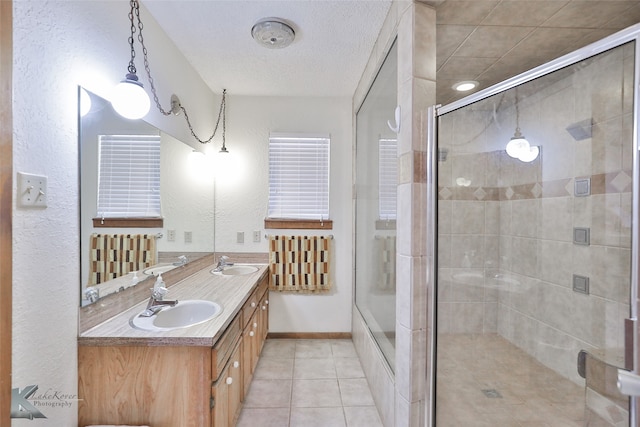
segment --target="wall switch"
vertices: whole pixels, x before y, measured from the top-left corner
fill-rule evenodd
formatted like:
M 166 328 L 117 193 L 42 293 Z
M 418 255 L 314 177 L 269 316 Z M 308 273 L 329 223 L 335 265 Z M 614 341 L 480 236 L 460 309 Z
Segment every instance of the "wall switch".
M 244 232 L 237 232 L 237 243 L 244 243 Z
M 176 236 L 176 231 L 174 230 L 167 230 L 167 241 L 171 242 L 175 242 Z
M 35 175 L 26 173 L 18 172 L 17 177 L 17 192 L 18 190 L 17 204 L 19 207 L 30 208 L 47 208 L 47 177 L 45 176 Z
M 192 232 L 190 231 L 185 231 L 184 234 L 184 242 L 187 243 L 192 243 Z
M 260 231 L 254 231 L 253 234 L 253 242 L 258 243 L 261 241 Z

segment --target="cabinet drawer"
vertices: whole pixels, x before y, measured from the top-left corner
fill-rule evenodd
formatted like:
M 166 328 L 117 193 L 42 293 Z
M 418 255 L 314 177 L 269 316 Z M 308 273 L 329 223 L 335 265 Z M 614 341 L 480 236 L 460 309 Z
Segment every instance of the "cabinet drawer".
M 215 381 L 219 376 L 231 355 L 237 341 L 241 334 L 240 320 L 241 316 L 239 313 L 234 319 L 225 332 L 212 349 L 212 379 Z

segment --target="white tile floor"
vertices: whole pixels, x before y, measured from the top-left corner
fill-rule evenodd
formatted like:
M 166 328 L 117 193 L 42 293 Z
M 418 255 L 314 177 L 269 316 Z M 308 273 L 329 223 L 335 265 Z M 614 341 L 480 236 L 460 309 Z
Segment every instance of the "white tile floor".
M 351 340 L 304 340 L 268 339 L 265 344 L 238 422 L 237 427 L 382 427 L 380 419 L 354 347 Z

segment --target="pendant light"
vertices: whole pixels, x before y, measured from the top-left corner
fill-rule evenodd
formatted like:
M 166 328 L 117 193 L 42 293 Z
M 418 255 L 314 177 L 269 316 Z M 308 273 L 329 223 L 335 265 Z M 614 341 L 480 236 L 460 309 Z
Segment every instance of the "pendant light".
M 170 97 L 170 109 L 165 110 L 160 103 L 151 73 L 148 57 L 143 35 L 143 24 L 140 17 L 140 6 L 138 0 L 130 0 L 130 10 L 129 14 L 130 28 L 129 44 L 131 53 L 126 76 L 116 87 L 112 95 L 111 102 L 115 111 L 122 116 L 129 119 L 139 119 L 145 116 L 149 111 L 151 103 L 148 95 L 138 78 L 134 61 L 136 54 L 134 46 L 134 36 L 137 31 L 137 38 L 142 47 L 145 69 L 152 94 L 156 105 L 161 114 L 165 116 L 183 113 L 192 136 L 203 145 L 212 141 L 217 131 L 222 118 L 222 145 L 221 152 L 228 153 L 226 146 L 226 89 L 223 90 L 220 108 L 214 130 L 211 136 L 206 139 L 201 139 L 195 132 L 185 108 L 175 94 Z
M 516 158 L 526 163 L 531 162 L 537 158 L 539 154 L 539 147 L 535 146 L 532 147 L 521 131 L 519 124 L 519 103 L 517 91 L 517 87 L 515 87 L 515 99 L 516 121 L 516 128 L 513 136 L 507 144 L 506 149 L 507 154 L 512 158 Z

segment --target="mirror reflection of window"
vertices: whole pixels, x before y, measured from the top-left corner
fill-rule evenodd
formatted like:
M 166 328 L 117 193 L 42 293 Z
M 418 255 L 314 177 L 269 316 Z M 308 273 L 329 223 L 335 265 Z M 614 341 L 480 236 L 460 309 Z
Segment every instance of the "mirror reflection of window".
M 398 179 L 397 138 L 380 138 L 378 142 L 379 156 L 379 168 L 378 172 L 379 184 L 378 188 L 379 194 L 378 204 L 379 206 L 379 219 L 382 221 L 396 221 L 397 183 Z
M 160 135 L 100 135 L 99 140 L 98 188 L 97 217 L 104 218 L 161 217 L 160 202 Z

